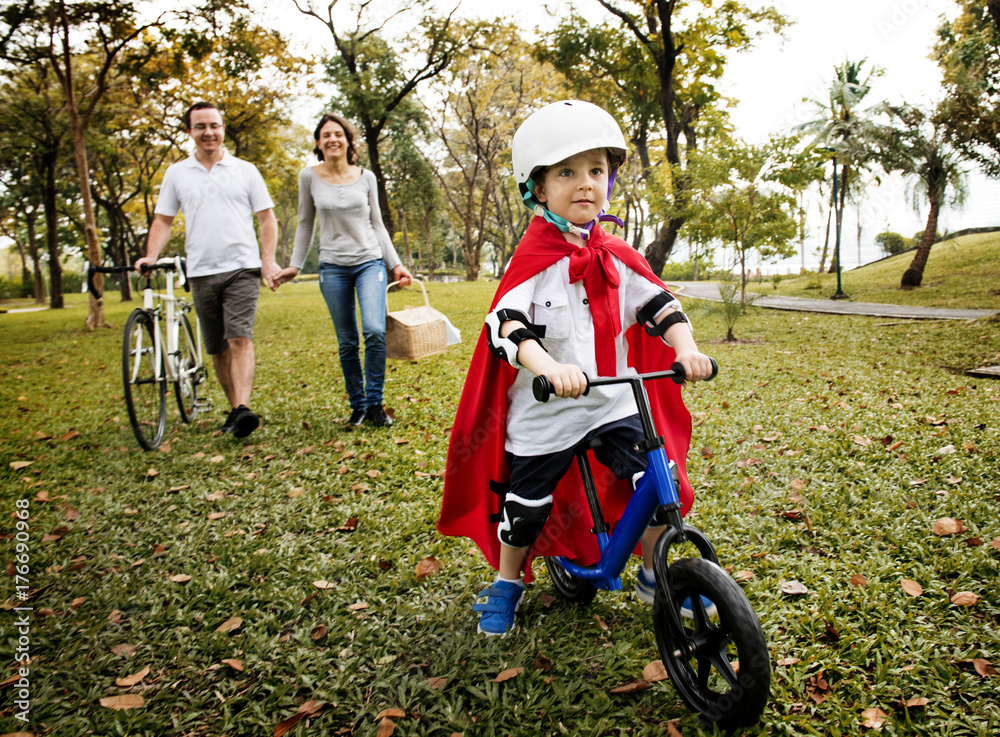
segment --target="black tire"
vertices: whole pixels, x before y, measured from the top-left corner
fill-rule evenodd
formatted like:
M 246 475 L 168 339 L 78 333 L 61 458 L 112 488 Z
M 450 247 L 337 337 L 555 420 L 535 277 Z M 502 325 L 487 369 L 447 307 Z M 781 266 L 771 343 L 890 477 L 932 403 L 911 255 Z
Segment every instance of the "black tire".
M 749 727 L 757 723 L 769 699 L 771 668 L 766 642 L 757 616 L 737 583 L 719 566 L 701 558 L 681 559 L 668 567 L 674 601 L 669 601 L 657 561 L 657 592 L 653 614 L 653 624 L 661 658 L 675 688 L 685 703 L 707 721 L 725 729 Z M 673 611 L 680 620 L 680 605 L 689 595 L 694 602 L 694 619 L 681 619 L 681 632 L 673 622 Z M 698 595 L 703 595 L 716 605 L 717 613 L 709 618 Z
M 123 372 L 124 394 L 132 430 L 140 445 L 146 450 L 155 450 L 160 444 L 164 434 L 166 415 L 166 380 L 163 370 L 163 361 L 161 355 L 158 380 L 155 364 L 154 328 L 152 316 L 140 309 L 136 309 L 130 315 L 126 324 L 123 345 Z
M 597 590 L 592 582 L 575 576 L 570 573 L 554 558 L 546 557 L 545 562 L 549 574 L 558 593 L 569 601 L 580 604 L 588 604 L 594 599 Z
M 200 392 L 200 385 L 204 380 L 205 374 L 204 367 L 199 364 L 197 348 L 193 331 L 186 315 L 180 315 L 178 330 L 178 341 L 175 368 L 176 366 L 178 379 L 174 383 L 174 391 L 181 418 L 184 423 L 189 423 L 196 418 L 198 411 L 198 400 Z

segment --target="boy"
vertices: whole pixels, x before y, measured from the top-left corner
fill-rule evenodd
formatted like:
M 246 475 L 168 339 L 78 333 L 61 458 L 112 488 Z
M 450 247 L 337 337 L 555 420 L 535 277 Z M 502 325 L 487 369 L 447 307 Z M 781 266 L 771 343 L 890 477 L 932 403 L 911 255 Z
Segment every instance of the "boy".
M 645 470 L 645 455 L 633 447 L 643 439 L 634 401 L 627 385 L 595 387 L 584 396 L 588 376 L 614 376 L 681 363 L 690 382 L 710 377 L 711 361 L 697 350 L 686 315 L 638 253 L 599 226 L 608 196 L 626 153 L 625 141 L 615 120 L 601 108 L 578 100 L 551 104 L 531 115 L 514 134 L 513 169 L 525 203 L 536 214 L 504 274 L 474 356 L 452 432 L 439 531 L 473 538 L 500 576 L 484 593 L 488 601 L 473 608 L 480 613 L 479 632 L 501 636 L 511 629 L 524 591 L 522 569 L 530 581 L 530 554 L 563 555 L 588 565 L 598 558 L 577 473 L 569 471 L 576 445 L 599 435 L 603 444 L 594 454 L 619 479 L 602 482 L 608 520 L 616 520 L 632 492 L 631 481 Z M 668 381 L 649 386 L 651 402 L 672 458 L 685 458 L 691 422 L 675 385 Z M 652 571 L 652 549 L 663 528 L 651 526 L 642 539 L 643 567 L 639 573 L 639 597 L 651 603 L 656 586 Z M 535 375 L 547 375 L 557 395 L 574 401 L 535 402 L 530 385 Z M 681 465 L 684 512 L 693 498 Z M 638 327 L 667 344 L 639 337 Z

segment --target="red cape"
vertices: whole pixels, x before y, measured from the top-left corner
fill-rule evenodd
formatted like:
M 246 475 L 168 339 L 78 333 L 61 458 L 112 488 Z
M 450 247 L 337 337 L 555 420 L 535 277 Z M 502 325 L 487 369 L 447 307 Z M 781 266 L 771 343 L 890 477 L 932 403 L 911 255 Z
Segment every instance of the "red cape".
M 497 530 L 504 489 L 510 479 L 504 443 L 507 408 L 506 393 L 514 379 L 517 370 L 490 352 L 483 327 L 473 355 L 451 433 L 438 529 L 443 535 L 471 537 L 492 566 L 498 570 L 500 547 Z M 555 490 L 553 510 L 539 538 L 531 548 L 525 562 L 526 580 L 531 581 L 531 559 L 535 556 L 564 556 L 584 566 L 598 562 L 600 555 L 583 486 L 576 464 L 572 465 Z M 693 491 L 686 475 L 686 460 L 691 434 L 691 421 L 678 385 L 666 379 L 646 384 L 656 427 L 664 437 L 668 457 L 676 462 L 680 477 L 679 493 L 685 515 L 693 502 Z M 577 249 L 566 242 L 558 228 L 536 216 L 517 248 L 494 297 L 491 311 L 506 292 Z M 674 352 L 660 339 L 647 335 L 640 325 L 633 325 L 626 334 L 629 346 L 628 364 L 640 373 L 668 369 L 674 361 Z M 590 454 L 605 519 L 613 526 L 619 519 L 632 493 L 628 481 L 613 480 L 609 483 Z M 589 245 L 605 247 L 636 272 L 666 290 L 641 256 L 622 240 L 595 226 Z

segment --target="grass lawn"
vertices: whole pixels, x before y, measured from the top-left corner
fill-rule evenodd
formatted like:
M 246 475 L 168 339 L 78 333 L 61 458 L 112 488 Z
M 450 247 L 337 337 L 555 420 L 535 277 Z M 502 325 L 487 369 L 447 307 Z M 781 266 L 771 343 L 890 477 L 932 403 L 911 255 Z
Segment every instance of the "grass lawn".
M 932 248 L 921 287 L 903 290 L 899 286 L 902 275 L 912 260 L 914 252 L 909 252 L 841 273 L 843 290 L 852 301 L 884 303 L 945 308 L 1000 309 L 1000 232 L 962 236 L 935 244 Z M 836 291 L 836 274 L 812 274 L 799 277 L 784 277 L 775 291 L 766 277 L 758 289 L 766 294 L 825 299 Z
M 246 443 L 216 435 L 223 408 L 184 427 L 172 413 L 161 452 L 142 453 L 130 434 L 121 391 L 120 332 L 130 307 L 109 300 L 107 313 L 117 329 L 86 332 L 82 296 L 63 311 L 0 315 L 0 448 L 5 564 L 14 556 L 14 511 L 25 504 L 30 515 L 29 722 L 19 722 L 10 680 L 1 692 L 0 731 L 50 735 L 274 735 L 298 717 L 288 735 L 390 735 L 389 708 L 397 735 L 711 735 L 664 680 L 637 694 L 611 694 L 658 658 L 649 611 L 633 594 L 634 570 L 627 571 L 624 593 L 600 593 L 588 608 L 562 602 L 540 563 L 513 635 L 503 640 L 478 637 L 471 606 L 492 573 L 467 539 L 441 538 L 435 530 L 449 430 L 471 351 L 495 283 L 429 284 L 431 304 L 448 314 L 467 342 L 419 362 L 389 362 L 386 402 L 398 419 L 392 430 L 346 430 L 348 412 L 330 320 L 315 284 L 296 284 L 262 295 L 256 342 L 259 362 L 254 402 L 265 423 Z M 718 380 L 685 390 L 695 427 L 688 467 L 697 495 L 690 521 L 713 537 L 723 563 L 737 573 L 766 630 L 774 671 L 771 701 L 754 735 L 861 735 L 881 721 L 880 734 L 993 737 L 1000 732 L 1000 516 L 1000 382 L 968 379 L 961 370 L 1000 361 L 998 323 L 923 323 L 752 310 L 735 328 L 741 343 L 726 344 L 720 318 L 692 300 L 688 305 L 703 349 L 723 367 Z M 8 564 L 2 607 L 4 643 L 12 654 L 18 648 L 13 570 Z M 117 711 L 100 701 L 123 695 L 142 705 Z M 953 534 L 935 534 L 935 520 L 961 520 Z M 412 292 L 391 295 L 394 309 L 420 299 Z M 432 556 L 441 570 L 418 577 L 418 566 Z M 783 594 L 782 583 L 803 583 L 806 594 Z M 16 675 L 15 662 L 6 661 L 0 680 Z

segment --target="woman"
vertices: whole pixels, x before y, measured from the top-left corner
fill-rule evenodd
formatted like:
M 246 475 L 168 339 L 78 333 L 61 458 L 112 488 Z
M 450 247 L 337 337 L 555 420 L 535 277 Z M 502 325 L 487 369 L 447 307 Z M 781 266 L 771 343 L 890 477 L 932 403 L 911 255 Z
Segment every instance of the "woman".
M 393 422 L 382 407 L 386 357 L 385 339 L 387 268 L 392 274 L 392 280 L 408 286 L 413 275 L 402 265 L 383 222 L 378 203 L 376 180 L 372 172 L 357 166 L 358 156 L 354 131 L 347 121 L 338 115 L 324 114 L 315 130 L 315 152 L 320 164 L 303 168 L 299 176 L 298 226 L 290 265 L 279 272 L 275 280 L 275 287 L 297 276 L 308 254 L 312 241 L 314 222 L 318 215 L 320 226 L 319 253 L 319 277 L 320 289 L 329 309 L 339 344 L 339 354 L 352 412 L 348 423 L 357 427 L 366 419 L 375 426 L 390 426 Z M 355 308 L 355 293 L 360 307 L 365 349 L 364 372 L 359 357 L 360 344 Z

